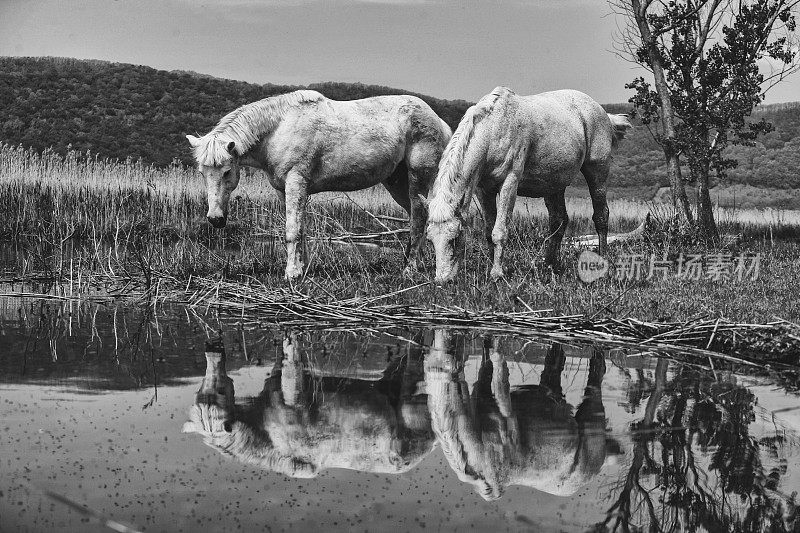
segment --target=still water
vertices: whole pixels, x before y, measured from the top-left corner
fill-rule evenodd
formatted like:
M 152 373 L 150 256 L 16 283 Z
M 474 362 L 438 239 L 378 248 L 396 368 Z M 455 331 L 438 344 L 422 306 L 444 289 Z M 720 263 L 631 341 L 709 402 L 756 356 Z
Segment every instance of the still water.
M 542 343 L 533 338 L 494 337 L 471 331 L 302 332 L 240 326 L 235 320 L 181 308 L 153 308 L 4 297 L 0 307 L 0 531 L 148 531 L 315 530 L 392 531 L 427 530 L 628 531 L 798 531 L 800 523 L 794 503 L 800 484 L 800 402 L 768 379 L 710 370 L 626 351 Z

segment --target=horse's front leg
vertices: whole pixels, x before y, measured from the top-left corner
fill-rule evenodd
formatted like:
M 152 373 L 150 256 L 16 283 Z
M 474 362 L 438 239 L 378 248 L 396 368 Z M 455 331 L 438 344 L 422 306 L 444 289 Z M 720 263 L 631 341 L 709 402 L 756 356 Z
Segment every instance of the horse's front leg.
M 497 216 L 495 222 L 491 235 L 491 239 L 494 246 L 494 251 L 493 266 L 490 273 L 491 278 L 494 280 L 504 277 L 504 273 L 502 265 L 502 258 L 508 234 L 508 226 L 510 222 L 516 200 L 519 178 L 518 173 L 512 172 L 505 179 L 496 200 L 496 212 Z
M 280 362 L 281 364 L 281 378 L 280 385 L 284 403 L 288 406 L 304 405 L 306 397 L 306 362 L 297 341 L 297 335 L 293 333 L 287 333 L 284 338 L 283 345 L 283 357 Z
M 488 253 L 490 260 L 493 260 L 495 248 L 492 236 L 493 231 L 497 218 L 496 191 L 488 191 L 478 188 L 476 194 L 482 207 L 484 220 L 484 232 L 488 248 Z
M 305 212 L 308 194 L 306 181 L 302 175 L 293 170 L 287 175 L 285 186 L 286 222 L 285 235 L 287 250 L 287 260 L 285 276 L 289 280 L 295 280 L 304 274 L 304 253 L 305 245 L 304 238 Z
M 547 248 L 545 258 L 545 263 L 551 266 L 554 271 L 558 270 L 558 256 L 563 238 L 569 220 L 565 203 L 565 194 L 563 190 L 559 192 L 545 197 L 545 203 L 548 210 L 550 234 L 548 238 Z

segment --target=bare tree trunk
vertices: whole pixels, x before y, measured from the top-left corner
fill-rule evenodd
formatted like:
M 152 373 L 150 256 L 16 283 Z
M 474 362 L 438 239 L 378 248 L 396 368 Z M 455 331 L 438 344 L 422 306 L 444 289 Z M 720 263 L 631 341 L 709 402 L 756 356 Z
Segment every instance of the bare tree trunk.
M 693 224 L 693 217 L 682 179 L 678 154 L 675 145 L 675 119 L 668 87 L 664 73 L 662 59 L 659 53 L 647 19 L 647 5 L 643 7 L 640 0 L 631 0 L 634 16 L 641 35 L 643 44 L 648 53 L 648 62 L 653 72 L 655 86 L 659 97 L 661 108 L 661 120 L 663 136 L 663 146 L 667 167 L 668 178 L 670 182 L 671 196 L 673 207 L 681 225 L 685 227 Z
M 671 196 L 674 211 L 678 217 L 680 225 L 686 227 L 690 226 L 693 222 L 693 215 L 687 195 L 681 174 L 679 157 L 675 150 L 665 147 L 664 152 L 667 165 L 667 174 L 670 182 Z M 671 139 L 674 139 L 674 124 L 672 127 Z
M 719 233 L 714 219 L 713 210 L 713 206 L 711 202 L 709 187 L 709 169 L 707 164 L 700 171 L 697 177 L 697 211 L 698 215 L 697 226 L 704 239 L 711 241 L 715 241 L 719 240 Z

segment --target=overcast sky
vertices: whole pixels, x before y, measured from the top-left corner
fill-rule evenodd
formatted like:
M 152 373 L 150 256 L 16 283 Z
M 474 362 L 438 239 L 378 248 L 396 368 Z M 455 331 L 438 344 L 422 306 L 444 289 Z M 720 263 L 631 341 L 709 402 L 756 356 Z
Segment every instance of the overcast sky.
M 253 82 L 304 84 L 322 81 L 357 81 L 391 86 L 442 97 L 475 100 L 498 85 L 506 85 L 523 95 L 565 87 L 584 91 L 603 103 L 624 102 L 631 93 L 623 85 L 640 73 L 612 53 L 612 38 L 618 22 L 604 0 L 84 0 L 0 0 L 0 55 L 27 56 L 66 56 L 142 64 L 162 69 L 182 69 Z M 800 75 L 770 92 L 768 102 L 800 100 Z

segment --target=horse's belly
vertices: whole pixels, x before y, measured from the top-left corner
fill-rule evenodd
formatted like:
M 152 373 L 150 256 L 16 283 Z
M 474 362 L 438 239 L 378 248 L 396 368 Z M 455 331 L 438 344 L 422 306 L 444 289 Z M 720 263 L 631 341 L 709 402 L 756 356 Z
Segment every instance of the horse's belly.
M 328 191 L 353 191 L 367 188 L 382 182 L 388 178 L 402 159 L 404 154 L 402 145 L 390 141 L 377 135 L 377 139 L 354 138 L 338 145 L 328 145 L 328 152 L 323 152 L 316 167 L 309 178 L 309 188 L 311 192 Z
M 559 137 L 547 139 L 541 142 L 528 153 L 524 169 L 523 179 L 518 187 L 518 194 L 529 197 L 542 197 L 563 191 L 580 172 L 585 157 L 585 147 L 582 141 L 565 134 Z
M 319 172 L 312 175 L 309 184 L 309 192 L 334 191 L 355 191 L 371 187 L 384 181 L 389 177 L 398 164 L 391 159 L 385 159 L 379 162 L 372 161 L 367 165 L 358 164 L 358 161 L 339 165 L 333 165 L 321 168 Z
M 362 174 L 358 173 L 338 174 L 323 176 L 309 183 L 309 193 L 314 193 L 328 191 L 350 192 L 365 189 L 378 184 L 385 180 L 391 173 L 391 171 L 382 171 L 376 168 L 376 171 Z
M 557 174 L 526 174 L 518 187 L 518 195 L 526 197 L 531 197 L 535 198 L 548 196 L 555 193 L 563 191 L 572 181 L 573 175 L 565 173 L 559 173 Z

